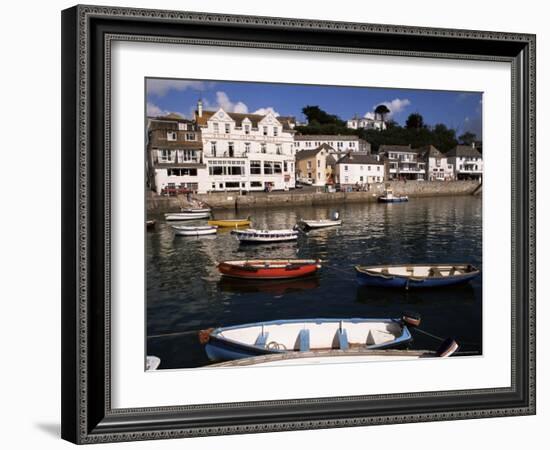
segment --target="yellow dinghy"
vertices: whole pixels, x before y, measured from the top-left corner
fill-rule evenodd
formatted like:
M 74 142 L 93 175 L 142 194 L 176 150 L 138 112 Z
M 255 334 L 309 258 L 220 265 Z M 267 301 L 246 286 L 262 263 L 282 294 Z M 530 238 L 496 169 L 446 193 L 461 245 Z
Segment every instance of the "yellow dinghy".
M 216 220 L 212 220 L 208 221 L 208 225 L 222 227 L 229 227 L 233 228 L 237 227 L 248 226 L 251 224 L 250 218 L 245 218 L 247 219 L 232 219 Z

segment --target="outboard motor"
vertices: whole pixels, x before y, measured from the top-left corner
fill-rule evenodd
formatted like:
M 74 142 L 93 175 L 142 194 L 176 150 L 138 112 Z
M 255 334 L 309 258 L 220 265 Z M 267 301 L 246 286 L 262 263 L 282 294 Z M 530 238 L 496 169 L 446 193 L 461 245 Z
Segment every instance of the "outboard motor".
M 420 314 L 412 312 L 404 312 L 402 316 L 402 322 L 407 325 L 411 327 L 416 327 L 420 326 L 421 318 Z

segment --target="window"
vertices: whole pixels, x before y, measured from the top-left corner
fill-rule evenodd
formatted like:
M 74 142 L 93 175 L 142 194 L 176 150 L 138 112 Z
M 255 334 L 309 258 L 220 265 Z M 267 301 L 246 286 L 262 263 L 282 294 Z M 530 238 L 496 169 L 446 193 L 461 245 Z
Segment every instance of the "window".
M 229 142 L 228 145 L 228 156 L 230 157 L 234 157 L 234 144 L 233 142 Z
M 246 135 L 250 134 L 250 125 L 246 124 L 244 126 L 244 131 Z
M 261 174 L 261 161 L 251 161 L 250 164 L 250 173 L 251 175 L 256 174 Z
M 321 177 L 320 172 L 317 173 L 317 178 L 320 179 Z
M 219 133 L 219 125 L 216 121 L 214 124 L 213 122 L 213 127 L 214 133 Z
M 364 180 L 363 176 L 360 176 L 360 182 L 362 183 Z
M 289 162 L 285 161 L 284 162 L 283 168 L 284 172 L 288 172 L 288 163 Z
M 278 136 L 278 127 L 274 127 L 273 130 L 273 136 Z
M 224 167 L 222 166 L 210 166 L 209 169 L 209 173 L 210 175 L 217 176 L 224 175 Z
M 346 164 L 344 167 L 345 172 L 346 171 L 348 171 L 348 167 Z
M 362 165 L 360 165 L 360 170 L 363 171 L 364 170 L 364 166 Z
M 250 151 L 250 143 L 248 142 L 247 141 L 244 145 L 244 149 L 245 153 L 249 153 Z
M 186 131 L 187 129 L 187 124 L 183 123 L 178 123 L 178 129 L 182 131 Z
M 193 150 L 181 150 L 179 151 L 178 152 L 178 156 L 181 161 L 190 162 L 197 162 L 198 158 L 195 151 Z
M 355 142 L 349 142 L 349 147 L 355 147 Z
M 269 175 L 273 174 L 273 163 L 268 161 L 264 161 L 263 165 L 264 169 L 264 174 Z
M 177 139 L 177 133 L 175 132 L 168 132 L 167 135 L 167 140 L 172 141 L 178 140 Z
M 276 154 L 281 155 L 282 153 L 282 146 L 281 144 L 277 144 L 276 147 Z
M 252 187 L 250 188 L 255 187 L 263 187 L 263 183 L 258 181 L 251 181 L 250 186 Z
M 167 169 L 167 175 L 170 176 L 197 176 L 197 169 L 195 168 L 175 168 L 171 169 Z
M 312 165 L 311 161 L 307 161 L 307 168 L 309 171 L 312 167 Z
M 377 170 L 379 173 L 380 170 L 380 166 L 377 166 Z
M 196 136 L 195 133 L 186 133 L 186 140 L 190 141 L 194 141 L 196 140 Z
M 273 163 L 274 169 L 274 173 L 278 174 L 282 173 L 282 164 L 279 162 L 275 162 Z
M 348 176 L 345 176 L 345 182 L 348 183 L 349 181 L 349 180 Z
M 267 126 L 263 126 L 263 135 L 266 136 L 268 135 L 268 128 Z
M 240 187 L 240 183 L 238 182 L 226 182 L 225 184 L 226 188 L 238 188 Z
M 217 150 L 216 146 L 216 142 L 211 142 L 211 152 L 212 156 L 216 157 L 216 150 Z
M 320 168 L 320 160 L 317 160 L 317 168 Z
M 261 153 L 265 153 L 264 154 L 268 151 L 267 150 L 266 144 L 262 143 L 261 146 Z
M 160 153 L 161 153 L 160 158 L 161 162 L 166 162 L 170 161 L 170 153 L 172 153 L 168 150 L 161 150 Z
M 342 148 L 343 146 L 343 142 L 339 141 L 338 143 L 337 141 L 337 146 L 338 148 Z
M 244 167 L 240 166 L 228 166 L 227 169 L 227 174 L 230 175 L 244 175 Z
M 230 125 L 231 124 L 227 123 L 225 125 L 225 132 L 226 134 L 230 133 Z

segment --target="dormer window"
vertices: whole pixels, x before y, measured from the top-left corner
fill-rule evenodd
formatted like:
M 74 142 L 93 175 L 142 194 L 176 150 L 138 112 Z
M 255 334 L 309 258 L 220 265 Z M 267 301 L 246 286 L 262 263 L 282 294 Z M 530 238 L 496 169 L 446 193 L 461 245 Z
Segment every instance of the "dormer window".
M 268 135 L 268 128 L 267 126 L 263 126 L 263 135 L 266 136 Z
M 187 129 L 187 124 L 185 123 L 178 123 L 178 129 L 182 131 L 186 131 Z
M 246 124 L 244 126 L 244 132 L 246 135 L 250 134 L 250 125 Z
M 167 140 L 172 141 L 173 141 L 177 140 L 177 132 L 168 132 L 167 135 Z

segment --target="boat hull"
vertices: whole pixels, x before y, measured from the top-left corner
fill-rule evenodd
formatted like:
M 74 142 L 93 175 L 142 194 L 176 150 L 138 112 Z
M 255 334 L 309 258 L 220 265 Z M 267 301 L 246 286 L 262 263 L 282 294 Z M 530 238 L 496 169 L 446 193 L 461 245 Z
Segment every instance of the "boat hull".
M 479 275 L 479 271 L 477 270 L 467 273 L 437 277 L 415 277 L 400 275 L 395 275 L 391 274 L 387 275 L 377 273 L 371 273 L 367 270 L 356 267 L 356 277 L 357 281 L 360 286 L 395 288 L 407 289 L 416 288 L 432 288 L 445 287 L 463 284 L 470 281 Z
M 288 279 L 306 277 L 314 274 L 320 269 L 320 264 L 313 262 L 309 264 L 294 264 L 290 263 L 284 267 L 263 267 L 253 268 L 223 262 L 218 265 L 218 269 L 222 275 L 229 277 L 256 280 L 267 280 Z
M 307 221 L 303 220 L 299 222 L 298 221 L 298 226 L 303 229 L 308 230 L 327 228 L 336 226 L 340 226 L 342 224 L 342 220 L 328 221 Z
M 277 321 L 231 327 L 220 328 L 210 331 L 208 340 L 205 344 L 205 350 L 208 357 L 211 361 L 227 361 L 245 358 L 249 358 L 267 355 L 286 354 L 305 354 L 315 349 L 300 350 L 294 349 L 273 349 L 263 346 L 253 345 L 249 345 L 223 337 L 221 334 L 226 330 L 257 326 L 282 325 L 296 323 L 314 324 L 325 323 L 334 323 L 341 322 L 343 319 L 308 319 L 306 320 L 291 320 Z M 393 340 L 385 343 L 374 345 L 364 345 L 360 348 L 374 350 L 397 349 L 406 348 L 408 344 L 412 339 L 410 332 L 406 325 L 401 324 L 401 334 Z M 393 323 L 401 323 L 396 319 L 344 319 L 359 322 L 366 322 L 370 321 L 374 322 Z M 357 351 L 357 346 L 349 351 Z
M 173 231 L 174 231 L 175 235 L 182 236 L 189 236 L 193 237 L 207 235 L 212 235 L 217 233 L 217 227 L 180 227 L 182 228 L 176 227 L 172 227 Z
M 395 203 L 408 202 L 408 198 L 406 197 L 398 197 L 390 198 L 382 197 L 378 197 L 378 202 L 383 203 Z
M 170 221 L 176 221 L 193 220 L 204 219 L 210 217 L 210 213 L 173 213 L 169 214 L 165 214 L 165 220 Z
M 211 225 L 221 227 L 228 227 L 232 228 L 239 227 L 248 226 L 252 223 L 251 222 L 250 220 L 212 220 L 208 221 L 208 225 Z

